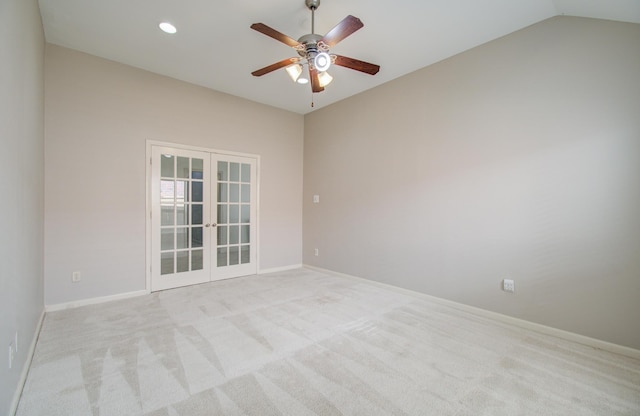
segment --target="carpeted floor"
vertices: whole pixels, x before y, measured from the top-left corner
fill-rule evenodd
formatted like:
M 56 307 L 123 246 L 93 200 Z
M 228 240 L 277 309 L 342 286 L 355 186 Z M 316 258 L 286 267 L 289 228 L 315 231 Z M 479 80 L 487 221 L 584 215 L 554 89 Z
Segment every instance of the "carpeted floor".
M 484 319 L 410 294 L 363 281 L 302 269 L 280 273 L 240 278 L 172 290 L 141 297 L 47 314 L 17 413 L 21 416 L 224 415 L 457 415 L 609 415 L 640 415 L 640 361 Z

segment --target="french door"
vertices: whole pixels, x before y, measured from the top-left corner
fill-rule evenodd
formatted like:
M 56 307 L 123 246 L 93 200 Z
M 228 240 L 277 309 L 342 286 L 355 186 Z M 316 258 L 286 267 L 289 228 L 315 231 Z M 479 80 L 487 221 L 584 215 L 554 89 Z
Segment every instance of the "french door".
M 255 158 L 244 157 L 207 152 L 152 146 L 151 173 L 151 290 L 154 291 L 252 274 L 257 272 L 256 233 L 257 162 Z

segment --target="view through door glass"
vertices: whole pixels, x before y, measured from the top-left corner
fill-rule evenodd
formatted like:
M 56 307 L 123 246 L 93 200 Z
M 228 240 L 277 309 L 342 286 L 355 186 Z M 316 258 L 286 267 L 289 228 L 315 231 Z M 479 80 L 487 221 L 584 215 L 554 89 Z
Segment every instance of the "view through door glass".
M 251 164 L 234 162 L 217 161 L 217 228 L 217 268 L 250 263 L 251 259 L 251 186 L 252 168 Z
M 161 160 L 160 198 L 161 214 L 161 254 L 160 275 L 188 272 L 203 269 L 204 252 L 203 247 L 203 209 L 204 195 L 203 159 L 163 154 Z

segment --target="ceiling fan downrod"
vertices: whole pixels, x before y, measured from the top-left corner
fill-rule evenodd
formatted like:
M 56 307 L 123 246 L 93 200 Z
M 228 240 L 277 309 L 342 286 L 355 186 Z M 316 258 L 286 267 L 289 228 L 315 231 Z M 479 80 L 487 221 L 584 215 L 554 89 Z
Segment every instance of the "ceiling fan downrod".
M 315 10 L 319 7 L 320 3 L 320 0 L 305 0 L 305 2 L 306 6 L 310 9 L 312 13 L 311 26 L 311 34 L 315 34 Z

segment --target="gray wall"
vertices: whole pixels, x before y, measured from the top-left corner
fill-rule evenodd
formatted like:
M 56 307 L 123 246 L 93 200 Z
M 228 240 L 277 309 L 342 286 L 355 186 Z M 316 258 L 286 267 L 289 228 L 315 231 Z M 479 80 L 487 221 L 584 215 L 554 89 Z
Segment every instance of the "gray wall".
M 0 380 L 0 414 L 8 414 L 22 372 L 26 366 L 27 353 L 34 337 L 37 324 L 43 310 L 43 83 L 43 62 L 44 40 L 37 0 L 3 0 L 0 4 L 0 137 L 1 141 L 0 160 L 0 284 Z M 18 331 L 18 349 L 12 369 L 8 369 L 8 347 Z
M 260 190 L 260 230 L 259 253 L 260 269 L 266 269 L 300 265 L 302 261 L 302 192 L 303 116 L 277 109 L 61 47 L 47 44 L 45 60 L 46 104 L 45 159 L 45 301 L 47 305 L 145 290 L 145 199 L 146 139 L 171 142 L 222 150 L 261 155 Z M 71 273 L 77 270 L 82 272 L 82 282 L 71 283 Z
M 629 347 L 640 347 L 640 25 L 580 18 L 556 17 L 476 48 L 306 116 L 304 160 L 304 263 L 387 283 Z M 502 278 L 515 278 L 516 292 L 513 296 L 501 291 Z M 312 195 L 320 194 L 320 204 L 312 204 Z

